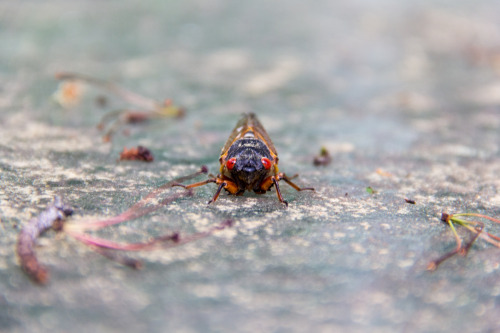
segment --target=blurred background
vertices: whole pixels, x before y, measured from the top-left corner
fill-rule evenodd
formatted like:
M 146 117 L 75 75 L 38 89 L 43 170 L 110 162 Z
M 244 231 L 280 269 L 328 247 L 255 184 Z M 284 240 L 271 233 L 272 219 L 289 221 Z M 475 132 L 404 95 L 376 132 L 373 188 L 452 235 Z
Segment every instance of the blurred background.
M 500 2 L 491 0 L 469 1 L 302 1 L 292 0 L 239 2 L 218 0 L 156 1 L 18 1 L 0 1 L 0 252 L 0 331 L 63 331 L 290 332 L 310 330 L 322 332 L 446 332 L 454 330 L 492 332 L 500 329 L 496 308 L 500 300 L 499 250 L 478 241 L 467 258 L 452 258 L 433 273 L 425 272 L 427 263 L 454 247 L 452 232 L 438 220 L 442 213 L 476 212 L 498 217 L 500 213 Z M 138 273 L 106 260 L 70 238 L 50 233 L 40 240 L 39 259 L 51 269 L 51 283 L 45 287 L 34 286 L 20 271 L 14 249 L 18 230 L 60 193 L 76 208 L 76 219 L 117 215 L 157 186 L 206 164 L 215 174 L 221 148 L 242 112 L 256 112 L 279 152 L 281 172 L 299 173 L 298 185 L 316 187 L 316 193 L 298 193 L 284 184 L 282 188 L 291 206 L 285 211 L 272 192 L 263 196 L 221 197 L 215 206 L 205 205 L 216 189 L 210 185 L 196 190 L 192 198 L 183 199 L 148 216 L 99 234 L 117 240 L 138 240 L 173 229 L 188 233 L 202 230 L 228 217 L 236 220 L 233 229 L 178 249 L 137 254 L 146 264 Z M 61 99 L 61 85 L 54 75 L 65 70 L 107 80 L 161 102 L 167 98 L 186 109 L 183 119 L 162 118 L 143 124 L 119 126 L 110 142 L 103 142 L 103 133 L 96 126 L 103 115 L 114 110 L 138 108 L 102 88 L 83 84 L 76 87 L 77 99 Z M 146 145 L 156 157 L 153 163 L 116 162 L 123 147 Z M 334 159 L 329 166 L 315 167 L 312 161 L 324 146 Z M 416 205 L 408 205 L 403 198 L 415 199 Z

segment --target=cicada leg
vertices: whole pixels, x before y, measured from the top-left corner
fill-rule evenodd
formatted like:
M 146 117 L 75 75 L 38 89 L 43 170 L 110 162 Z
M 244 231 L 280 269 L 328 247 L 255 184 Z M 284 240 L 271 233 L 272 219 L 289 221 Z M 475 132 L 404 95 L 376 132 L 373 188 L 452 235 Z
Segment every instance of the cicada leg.
M 188 189 L 205 185 L 211 183 L 217 183 L 217 178 L 209 178 L 207 180 L 191 184 L 187 185 L 186 185 L 179 183 L 174 183 L 173 186 L 178 186 Z
M 278 176 L 278 180 L 283 180 L 286 182 L 296 190 L 299 191 L 307 190 L 311 190 L 314 191 L 315 189 L 311 187 L 303 188 L 300 187 L 291 181 L 291 179 L 292 179 L 298 176 L 299 175 L 294 175 L 293 177 L 289 177 L 287 176 L 283 173 L 279 173 Z
M 215 183 L 219 185 L 216 192 L 212 198 L 208 203 L 209 204 L 216 201 L 220 194 L 223 188 L 230 192 L 231 194 L 235 195 L 239 193 L 239 189 L 237 185 L 232 181 L 228 179 L 225 179 L 218 177 L 214 178 L 211 178 L 204 181 L 199 182 L 188 185 L 184 185 L 179 183 L 174 184 L 174 186 L 180 186 L 189 189 L 196 187 L 205 185 L 211 183 Z
M 272 175 L 271 179 L 276 188 L 277 195 L 280 202 L 284 203 L 287 208 L 288 206 L 288 202 L 285 200 L 284 200 L 282 195 L 278 184 L 279 180 L 280 179 L 273 176 Z
M 314 192 L 314 188 L 310 187 L 306 188 L 302 188 L 297 185 L 291 181 L 291 179 L 297 177 L 297 174 L 292 177 L 288 177 L 283 173 L 279 173 L 279 174 L 275 176 L 271 176 L 265 179 L 261 184 L 260 188 L 265 191 L 269 190 L 269 188 L 273 185 L 273 183 L 276 188 L 276 190 L 279 201 L 283 203 L 288 207 L 288 201 L 284 200 L 280 190 L 279 183 L 280 180 L 284 180 L 288 184 L 298 191 L 309 190 L 313 190 Z

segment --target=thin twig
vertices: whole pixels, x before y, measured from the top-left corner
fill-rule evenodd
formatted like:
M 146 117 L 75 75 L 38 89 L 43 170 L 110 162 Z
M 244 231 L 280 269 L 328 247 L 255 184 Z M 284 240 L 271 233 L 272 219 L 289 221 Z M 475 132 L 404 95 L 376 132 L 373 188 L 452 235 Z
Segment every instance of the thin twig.
M 154 190 L 145 197 L 124 212 L 116 216 L 101 220 L 75 224 L 68 224 L 64 225 L 65 231 L 76 230 L 96 230 L 105 227 L 117 224 L 143 216 L 156 210 L 167 204 L 168 204 L 182 197 L 192 195 L 192 191 L 187 191 L 179 193 L 176 193 L 162 200 L 155 205 L 145 206 L 149 203 L 166 189 L 173 187 L 177 183 L 191 179 L 201 174 L 209 172 L 206 166 L 202 166 L 200 170 L 192 174 L 182 177 L 180 177 L 165 184 Z
M 103 88 L 119 96 L 130 103 L 143 107 L 147 109 L 154 109 L 158 108 L 159 104 L 155 100 L 145 97 L 120 86 L 109 81 L 103 80 L 80 74 L 67 72 L 60 72 L 55 75 L 57 79 L 61 80 L 78 81 L 86 82 Z
M 216 226 L 204 231 L 181 237 L 179 233 L 172 233 L 154 238 L 147 242 L 131 243 L 120 243 L 101 238 L 96 237 L 83 233 L 70 232 L 69 235 L 77 239 L 90 246 L 111 250 L 126 251 L 134 251 L 151 250 L 159 248 L 169 248 L 185 244 L 208 236 L 216 232 L 231 226 L 233 224 L 232 220 L 226 220 Z
M 434 270 L 443 262 L 456 254 L 459 254 L 463 256 L 467 255 L 467 254 L 474 243 L 479 237 L 484 240 L 495 246 L 500 248 L 500 237 L 491 234 L 491 233 L 484 231 L 485 223 L 478 221 L 470 221 L 458 218 L 462 216 L 471 216 L 483 218 L 492 221 L 496 223 L 500 223 L 500 220 L 481 214 L 470 213 L 448 214 L 443 212 L 441 220 L 449 225 L 454 235 L 457 245 L 455 249 L 443 255 L 439 258 L 430 262 L 427 267 L 428 270 Z M 472 234 L 471 238 L 464 246 L 455 228 L 455 224 L 459 225 L 467 229 Z

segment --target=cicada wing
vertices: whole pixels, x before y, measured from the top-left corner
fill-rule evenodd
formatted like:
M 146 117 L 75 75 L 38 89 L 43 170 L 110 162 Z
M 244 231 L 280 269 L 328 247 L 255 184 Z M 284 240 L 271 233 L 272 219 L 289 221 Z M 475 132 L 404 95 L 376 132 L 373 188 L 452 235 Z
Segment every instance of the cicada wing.
M 275 147 L 266 131 L 254 113 L 245 113 L 235 126 L 221 152 L 222 157 L 228 150 L 235 141 L 244 137 L 250 132 L 254 133 L 255 138 L 262 140 L 273 154 L 277 157 L 277 153 Z

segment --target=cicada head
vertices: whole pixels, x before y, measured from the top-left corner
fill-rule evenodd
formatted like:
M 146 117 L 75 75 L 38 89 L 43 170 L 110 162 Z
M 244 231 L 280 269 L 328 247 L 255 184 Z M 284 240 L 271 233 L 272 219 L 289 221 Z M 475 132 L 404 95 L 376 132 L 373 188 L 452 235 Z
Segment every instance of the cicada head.
M 229 148 L 225 160 L 223 161 L 225 171 L 229 177 L 239 184 L 240 188 L 245 189 L 254 189 L 258 187 L 263 179 L 272 173 L 275 163 L 266 145 L 261 140 L 251 139 L 242 139 L 237 141 Z

